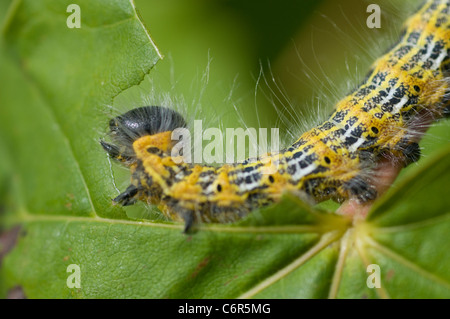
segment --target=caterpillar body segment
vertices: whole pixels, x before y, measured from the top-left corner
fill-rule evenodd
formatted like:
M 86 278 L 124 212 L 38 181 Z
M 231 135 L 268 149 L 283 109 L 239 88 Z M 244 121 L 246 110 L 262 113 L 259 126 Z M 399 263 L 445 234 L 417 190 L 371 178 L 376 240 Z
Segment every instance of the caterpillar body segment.
M 308 195 L 317 202 L 332 198 L 339 202 L 354 197 L 363 202 L 373 200 L 378 196 L 372 181 L 377 163 L 386 158 L 407 165 L 418 160 L 420 156 L 419 140 L 426 128 L 434 121 L 450 114 L 450 0 L 435 0 L 426 2 L 420 10 L 406 21 L 404 34 L 396 45 L 374 63 L 370 74 L 360 86 L 336 105 L 336 109 L 324 123 L 306 132 L 293 144 L 277 153 L 271 153 L 239 163 L 217 167 L 187 163 L 171 156 L 171 151 L 174 144 L 170 134 L 175 128 L 186 127 L 184 119 L 175 111 L 157 106 L 149 106 L 134 109 L 109 121 L 112 144 L 101 141 L 101 145 L 109 155 L 131 168 L 131 185 L 121 194 L 113 200 L 123 205 L 133 204 L 135 200 L 143 200 L 158 206 L 164 214 L 174 220 L 185 221 L 187 231 L 196 222 L 228 222 L 244 216 L 253 209 L 276 202 L 285 191 Z

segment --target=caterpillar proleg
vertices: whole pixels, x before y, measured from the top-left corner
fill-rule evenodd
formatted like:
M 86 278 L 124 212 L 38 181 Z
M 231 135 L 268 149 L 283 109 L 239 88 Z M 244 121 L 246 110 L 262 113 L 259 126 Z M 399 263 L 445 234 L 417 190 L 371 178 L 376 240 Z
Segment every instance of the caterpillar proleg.
M 375 62 L 365 80 L 358 88 L 338 102 L 335 110 L 326 121 L 301 135 L 293 144 L 278 152 L 270 153 L 235 164 L 227 164 L 219 167 L 182 162 L 172 155 L 173 142 L 172 133 L 176 128 L 187 127 L 183 117 L 173 110 L 157 106 L 147 106 L 134 109 L 112 119 L 109 124 L 112 143 L 101 141 L 104 150 L 112 157 L 124 163 L 131 171 L 131 185 L 113 201 L 127 206 L 138 200 L 147 201 L 158 206 L 164 214 L 174 220 L 184 221 L 186 232 L 196 222 L 222 222 L 244 216 L 254 209 L 276 202 L 284 192 L 304 193 L 317 202 L 331 199 L 341 202 L 348 199 L 355 199 L 362 203 L 377 199 L 376 177 L 380 162 L 406 166 L 420 158 L 419 141 L 429 123 L 450 115 L 450 0 L 430 0 L 405 22 L 403 35 L 394 47 Z

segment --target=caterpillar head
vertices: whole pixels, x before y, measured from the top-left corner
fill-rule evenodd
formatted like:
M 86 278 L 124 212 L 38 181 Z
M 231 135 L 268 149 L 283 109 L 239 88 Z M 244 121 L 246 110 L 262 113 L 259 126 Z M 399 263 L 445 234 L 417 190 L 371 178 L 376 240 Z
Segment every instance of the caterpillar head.
M 135 155 L 133 145 L 136 141 L 144 137 L 146 138 L 146 147 L 165 152 L 170 152 L 173 145 L 171 138 L 171 132 L 177 128 L 186 128 L 187 124 L 183 117 L 177 112 L 171 109 L 159 106 L 145 106 L 136 108 L 114 118 L 109 121 L 110 136 L 115 145 L 109 144 L 103 141 L 100 142 L 104 149 L 113 157 L 123 161 L 130 161 Z

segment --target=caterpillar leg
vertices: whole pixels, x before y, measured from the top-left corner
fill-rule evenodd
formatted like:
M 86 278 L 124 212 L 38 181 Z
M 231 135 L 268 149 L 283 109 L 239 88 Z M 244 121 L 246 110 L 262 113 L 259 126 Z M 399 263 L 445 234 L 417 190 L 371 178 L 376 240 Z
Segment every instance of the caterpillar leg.
M 361 177 L 357 176 L 359 177 L 355 177 L 344 183 L 343 187 L 345 191 L 349 193 L 360 201 L 365 202 L 373 200 L 377 197 L 377 193 L 376 189 Z
M 195 220 L 194 213 L 195 212 L 186 210 L 186 211 L 182 213 L 183 221 L 184 219 L 185 224 L 184 228 L 183 233 L 187 234 L 188 233 L 192 230 L 192 228 L 195 223 Z
M 416 162 L 420 159 L 421 155 L 421 150 L 418 143 L 412 143 L 408 145 L 407 145 L 403 153 L 405 161 L 405 166 L 406 166 L 412 163 Z
M 103 148 L 109 155 L 111 157 L 119 161 L 124 162 L 131 160 L 131 158 L 127 156 L 123 155 L 123 152 L 121 152 L 119 147 L 115 145 L 104 142 L 106 141 L 100 140 L 100 143 Z
M 133 204 L 136 202 L 136 198 L 134 198 L 138 192 L 138 188 L 134 185 L 130 185 L 126 190 L 115 198 L 114 197 L 113 201 L 122 205 L 123 206 L 128 206 Z
M 117 146 L 104 142 L 106 141 L 100 140 L 100 143 L 103 148 L 110 156 L 114 158 L 118 158 L 120 154 L 119 149 Z
M 396 155 L 397 158 L 401 158 L 403 160 L 403 164 L 405 167 L 419 160 L 421 156 L 421 150 L 419 144 L 415 142 L 404 141 L 399 143 L 393 151 L 394 155 Z
M 443 116 L 443 117 L 448 118 L 450 118 L 450 102 L 448 105 L 444 107 L 442 112 Z

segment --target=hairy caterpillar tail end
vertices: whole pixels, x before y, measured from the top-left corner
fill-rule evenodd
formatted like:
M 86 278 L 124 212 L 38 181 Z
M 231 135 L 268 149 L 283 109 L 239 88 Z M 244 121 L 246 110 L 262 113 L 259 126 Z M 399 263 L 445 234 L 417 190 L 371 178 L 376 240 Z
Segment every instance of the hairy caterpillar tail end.
M 185 221 L 185 233 L 197 222 L 225 222 L 244 216 L 253 209 L 276 202 L 284 191 L 305 193 L 317 202 L 330 199 L 340 202 L 354 198 L 363 203 L 374 200 L 377 196 L 376 180 L 381 167 L 400 165 L 405 166 L 420 159 L 419 140 L 432 122 L 449 115 L 450 75 L 450 0 L 433 0 L 425 3 L 421 9 L 407 20 L 404 34 L 392 49 L 376 61 L 369 76 L 358 88 L 339 102 L 333 114 L 322 124 L 304 133 L 290 146 L 276 153 L 271 153 L 239 163 L 225 165 L 218 167 L 181 162 L 171 155 L 173 144 L 170 133 L 177 128 L 186 128 L 186 122 L 180 114 L 170 109 L 157 106 L 148 106 L 134 109 L 112 119 L 109 124 L 112 143 L 100 142 L 105 151 L 112 157 L 124 163 L 131 170 L 131 185 L 113 201 L 125 205 L 133 204 L 138 199 L 157 205 L 164 214 L 174 220 Z M 269 166 L 276 164 L 276 170 L 267 173 Z

